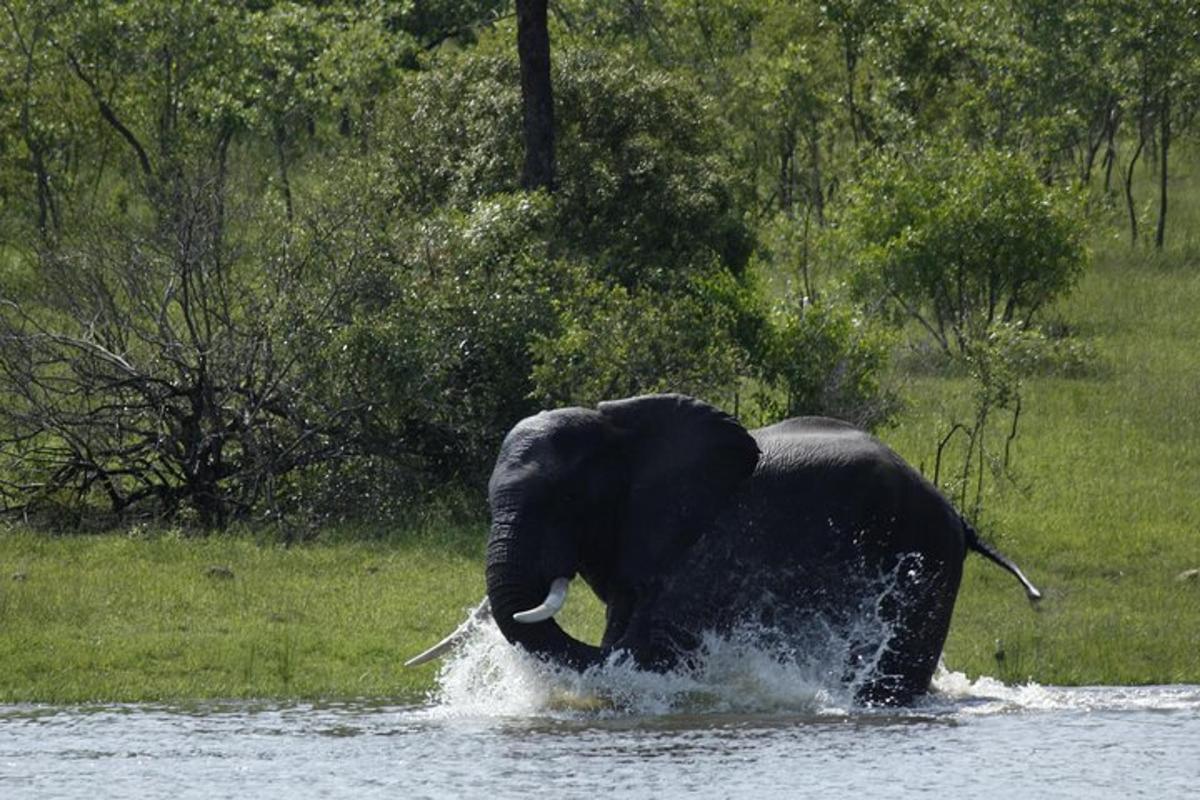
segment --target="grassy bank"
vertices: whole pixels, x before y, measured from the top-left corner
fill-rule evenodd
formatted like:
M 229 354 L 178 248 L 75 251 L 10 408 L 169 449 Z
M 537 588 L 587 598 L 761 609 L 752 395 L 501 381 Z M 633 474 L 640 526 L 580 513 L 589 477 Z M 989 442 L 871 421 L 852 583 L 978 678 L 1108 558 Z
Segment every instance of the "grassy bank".
M 1134 265 L 1100 254 L 1096 268 L 1060 313 L 1096 346 L 1099 361 L 1095 376 L 1075 379 L 1045 378 L 1030 382 L 1014 452 L 1015 483 L 1003 482 L 987 503 L 985 517 L 1000 546 L 1021 563 L 1047 594 L 1039 612 L 1032 612 L 1009 577 L 980 559 L 970 558 L 947 650 L 947 661 L 954 667 L 1010 679 L 1072 684 L 1200 682 L 1200 580 L 1180 579 L 1182 573 L 1200 566 L 1200 423 L 1197 400 L 1200 391 L 1200 264 L 1149 258 Z M 913 383 L 914 413 L 886 437 L 915 463 L 933 464 L 937 442 L 949 419 L 966 417 L 968 387 L 960 382 L 928 379 Z
M 0 702 L 29 701 L 145 700 L 222 697 L 414 696 L 431 686 L 431 669 L 404 670 L 401 661 L 426 646 L 431 635 L 456 625 L 464 603 L 482 593 L 478 553 L 479 529 L 442 530 L 436 542 L 427 531 L 416 531 L 402 541 L 386 544 L 351 542 L 288 549 L 243 538 L 183 539 L 176 535 L 47 538 L 26 533 L 0 534 Z
M 1180 580 L 1180 573 L 1200 566 L 1200 418 L 1196 403 L 1200 388 L 1200 265 L 1186 259 L 1129 264 L 1127 251 L 1120 262 L 1101 253 L 1096 268 L 1059 314 L 1095 345 L 1099 366 L 1089 378 L 1041 378 L 1030 383 L 1013 461 L 1018 482 L 1001 485 L 986 503 L 987 529 L 1046 592 L 1042 609 L 1033 612 L 1010 577 L 977 557 L 970 558 L 946 654 L 950 667 L 1018 682 L 1093 683 L 1200 682 L 1200 580 Z M 0 702 L 176 699 L 212 697 L 416 696 L 432 687 L 434 666 L 405 670 L 400 663 L 453 627 L 482 593 L 483 527 L 428 524 L 370 542 L 349 538 L 287 549 L 246 536 L 192 540 L 169 534 L 50 538 L 20 531 L 0 532 Z M 967 384 L 947 378 L 917 378 L 908 387 L 913 402 L 903 424 L 883 435 L 912 462 L 929 466 L 947 420 L 967 414 Z M 593 636 L 600 620 L 596 604 L 574 602 L 568 627 Z

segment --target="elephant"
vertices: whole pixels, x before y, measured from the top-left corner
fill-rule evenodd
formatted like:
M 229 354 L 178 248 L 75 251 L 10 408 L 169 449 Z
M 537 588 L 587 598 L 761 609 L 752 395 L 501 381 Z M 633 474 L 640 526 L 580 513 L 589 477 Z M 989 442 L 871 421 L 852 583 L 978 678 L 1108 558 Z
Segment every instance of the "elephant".
M 862 614 L 875 614 L 884 624 L 858 632 L 846 655 L 846 676 L 856 675 L 855 698 L 865 704 L 908 704 L 928 690 L 946 639 L 967 550 L 976 551 L 1015 575 L 1032 601 L 1041 594 L 1014 563 L 985 542 L 933 485 L 878 439 L 846 422 L 817 416 L 795 417 L 752 431 L 712 405 L 682 394 L 660 393 L 542 412 L 518 422 L 504 439 L 487 489 L 492 522 L 486 553 L 486 598 L 475 616 L 491 615 L 508 641 L 547 661 L 582 672 L 618 653 L 646 670 L 669 671 L 691 663 L 708 633 L 726 633 L 745 625 L 801 648 L 815 621 L 852 630 Z M 574 576 L 582 577 L 606 607 L 605 629 L 598 647 L 572 638 L 554 620 Z M 458 632 L 409 663 L 418 663 L 448 649 Z

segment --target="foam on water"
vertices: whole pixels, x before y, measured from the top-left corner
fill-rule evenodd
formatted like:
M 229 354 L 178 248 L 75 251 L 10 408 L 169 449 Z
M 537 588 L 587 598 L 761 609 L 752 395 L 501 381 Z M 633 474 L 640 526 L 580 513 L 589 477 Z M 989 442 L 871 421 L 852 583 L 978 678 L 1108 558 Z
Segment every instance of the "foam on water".
M 888 640 L 879 634 L 879 616 L 869 613 L 844 632 L 815 622 L 799 649 L 795 636 L 786 637 L 750 625 L 725 636 L 707 635 L 699 652 L 682 667 L 667 674 L 639 669 L 626 655 L 615 653 L 608 661 L 581 674 L 544 663 L 506 642 L 492 622 L 477 623 L 457 650 L 443 663 L 433 700 L 440 713 L 453 716 L 496 716 L 647 715 L 725 713 L 767 713 L 842 714 L 854 706 L 854 690 L 875 666 L 884 649 L 863 652 L 860 644 L 855 650 L 860 666 L 847 675 L 848 656 L 856 642 Z
M 874 673 L 892 638 L 891 625 L 884 618 L 882 600 L 896 592 L 899 581 L 913 579 L 920 559 L 902 559 L 893 570 L 866 580 L 861 596 L 868 599 L 841 620 L 833 621 L 817 616 L 807 620 L 790 619 L 786 633 L 751 621 L 724 635 L 707 634 L 698 652 L 690 655 L 683 666 L 668 673 L 641 670 L 626 656 L 617 652 L 608 661 L 581 674 L 541 662 L 506 642 L 492 621 L 473 622 L 464 643 L 443 663 L 434 700 L 441 714 L 475 716 L 525 716 L 594 713 L 620 715 L 738 713 L 844 714 L 855 707 L 855 691 Z
M 1190 685 L 1162 686 L 1113 686 L 1067 687 L 1046 686 L 1031 682 L 1015 685 L 1007 685 L 994 678 L 982 676 L 973 681 L 963 673 L 952 671 L 941 664 L 933 679 L 930 696 L 924 701 L 931 709 L 946 708 L 967 715 L 984 715 L 1028 711 L 1123 712 L 1144 711 L 1175 712 L 1200 712 L 1200 686 Z
M 460 647 L 446 659 L 440 671 L 430 713 L 438 717 L 475 718 L 519 718 L 542 717 L 565 719 L 720 714 L 835 716 L 882 713 L 856 705 L 854 691 L 878 658 L 867 658 L 856 674 L 847 675 L 844 664 L 855 635 L 842 635 L 825 627 L 806 638 L 803 656 L 793 647 L 775 645 L 769 631 L 745 629 L 725 637 L 708 636 L 701 650 L 687 667 L 665 674 L 641 669 L 620 654 L 581 674 L 544 663 L 506 642 L 491 621 L 476 624 Z M 908 710 L 894 713 L 973 716 L 1046 711 L 1200 711 L 1200 687 L 1054 687 L 1035 684 L 1007 685 L 986 675 L 974 680 L 940 665 L 929 694 Z

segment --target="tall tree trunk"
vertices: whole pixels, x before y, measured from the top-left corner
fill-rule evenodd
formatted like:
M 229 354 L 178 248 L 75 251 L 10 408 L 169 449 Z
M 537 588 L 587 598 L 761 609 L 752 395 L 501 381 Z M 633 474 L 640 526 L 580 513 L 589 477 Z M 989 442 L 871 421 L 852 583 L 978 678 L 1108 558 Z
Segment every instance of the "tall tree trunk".
M 1119 125 L 1120 117 L 1120 109 L 1118 105 L 1114 105 L 1107 122 L 1106 133 L 1107 144 L 1104 159 L 1105 178 L 1104 185 L 1104 191 L 1107 195 L 1111 190 L 1112 171 L 1115 164 L 1116 154 L 1115 136 Z
M 778 193 L 780 208 L 789 218 L 792 216 L 795 197 L 795 186 L 796 182 L 795 163 L 796 135 L 792 127 L 788 125 L 782 130 L 780 145 L 780 165 Z
M 550 192 L 554 189 L 555 172 L 553 102 L 550 67 L 550 47 L 547 23 L 547 0 L 516 0 L 518 40 L 523 107 L 523 124 L 525 156 L 521 185 L 526 189 L 533 190 L 543 188 Z
M 1131 242 L 1136 243 L 1138 236 L 1138 227 L 1136 210 L 1132 190 L 1133 173 L 1137 162 L 1144 148 L 1146 139 L 1145 133 L 1143 129 L 1139 133 L 1138 143 L 1125 172 L 1124 188 L 1131 228 Z
M 1160 190 L 1160 200 L 1159 213 L 1155 238 L 1155 247 L 1159 250 L 1163 249 L 1165 237 L 1165 226 L 1168 204 L 1168 153 L 1171 136 L 1170 120 L 1171 110 L 1169 89 L 1164 88 L 1162 94 L 1160 120 L 1160 168 L 1159 172 Z

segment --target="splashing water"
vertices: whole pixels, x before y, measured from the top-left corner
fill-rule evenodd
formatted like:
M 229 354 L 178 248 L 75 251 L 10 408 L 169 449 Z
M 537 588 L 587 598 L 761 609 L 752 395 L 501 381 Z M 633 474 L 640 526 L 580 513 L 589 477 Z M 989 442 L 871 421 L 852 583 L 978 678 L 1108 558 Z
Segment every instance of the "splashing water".
M 951 671 L 941 664 L 933 679 L 930 695 L 926 698 L 925 707 L 932 711 L 944 710 L 971 716 L 981 716 L 1025 711 L 1126 712 L 1200 712 L 1200 687 L 1192 685 L 1160 686 L 1112 686 L 1068 687 L 1046 686 L 1032 682 L 1009 686 L 994 678 L 983 676 L 973 681 L 963 673 Z
M 708 636 L 690 667 L 667 673 L 642 670 L 620 654 L 581 674 L 545 663 L 506 642 L 493 623 L 477 624 L 461 647 L 443 663 L 429 713 L 439 718 L 519 718 L 542 717 L 563 719 L 641 717 L 676 715 L 784 715 L 816 718 L 882 714 L 993 716 L 1018 712 L 1169 711 L 1200 712 L 1200 690 L 1196 687 L 1053 687 L 1030 683 L 1009 686 L 987 675 L 973 680 L 940 664 L 929 693 L 908 710 L 863 708 L 854 701 L 855 689 L 870 671 L 866 664 L 846 681 L 845 657 L 853 637 L 837 636 L 829 629 L 803 657 L 788 648 L 773 646 L 763 632 L 744 629 L 726 637 Z
M 902 556 L 892 570 L 864 580 L 856 596 L 864 599 L 854 611 L 835 621 L 817 615 L 801 621 L 792 619 L 787 631 L 747 621 L 726 635 L 706 634 L 698 651 L 686 658 L 686 666 L 667 673 L 641 670 L 626 653 L 616 652 L 605 663 L 581 673 L 542 662 L 506 642 L 492 621 L 474 623 L 458 650 L 443 664 L 432 700 L 441 712 L 453 716 L 521 716 L 589 714 L 634 715 L 701 714 L 766 714 L 843 715 L 857 709 L 855 692 L 874 676 L 892 638 L 892 625 L 884 618 L 883 599 L 912 590 L 919 581 L 920 555 Z
M 762 713 L 843 714 L 854 707 L 854 690 L 871 674 L 886 644 L 859 658 L 857 667 L 848 675 L 846 665 L 855 642 L 888 640 L 878 615 L 867 615 L 843 633 L 824 623 L 813 623 L 802 650 L 796 645 L 797 638 L 748 624 L 725 636 L 707 635 L 687 666 L 665 674 L 638 668 L 627 654 L 615 653 L 603 664 L 580 673 L 543 662 L 508 643 L 490 621 L 475 625 L 460 648 L 444 662 L 432 701 L 447 716 L 520 717 L 534 716 Z
M 616 652 L 603 663 L 582 673 L 541 661 L 507 642 L 492 620 L 472 621 L 461 643 L 442 665 L 429 710 L 434 716 L 450 718 L 518 718 L 545 717 L 565 719 L 689 715 L 788 715 L 817 718 L 869 715 L 952 715 L 987 716 L 1020 711 L 1200 711 L 1200 690 L 1196 687 L 1047 687 L 1034 683 L 1010 686 L 986 675 L 974 680 L 939 663 L 928 693 L 906 710 L 866 708 L 855 699 L 859 689 L 875 675 L 894 635 L 883 611 L 884 600 L 918 590 L 922 575 L 920 555 L 910 554 L 899 559 L 893 569 L 864 581 L 853 594 L 862 599 L 857 608 L 836 621 L 817 616 L 798 622 L 792 619 L 787 631 L 748 621 L 721 636 L 710 632 L 680 668 L 664 673 L 640 669 L 626 653 Z

